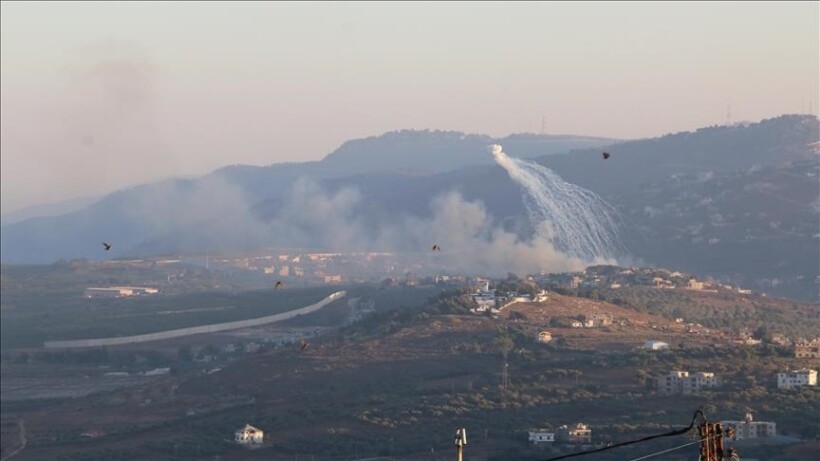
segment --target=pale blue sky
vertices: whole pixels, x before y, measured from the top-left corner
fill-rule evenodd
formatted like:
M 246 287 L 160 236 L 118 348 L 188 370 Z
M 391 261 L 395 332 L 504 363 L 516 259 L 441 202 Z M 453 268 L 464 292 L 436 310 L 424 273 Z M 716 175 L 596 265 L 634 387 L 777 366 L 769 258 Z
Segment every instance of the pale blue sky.
M 756 121 L 777 115 L 818 110 L 818 76 L 820 72 L 820 9 L 817 2 L 680 2 L 417 3 L 111 2 L 3 2 L 0 14 L 0 99 L 2 138 L 2 212 L 7 213 L 27 205 L 107 192 L 116 188 L 166 176 L 201 174 L 229 163 L 264 165 L 278 162 L 318 160 L 347 140 L 405 128 L 455 130 L 501 136 L 516 132 L 539 132 L 543 115 L 548 132 L 629 138 L 648 137 L 724 122 L 730 100 L 734 120 Z

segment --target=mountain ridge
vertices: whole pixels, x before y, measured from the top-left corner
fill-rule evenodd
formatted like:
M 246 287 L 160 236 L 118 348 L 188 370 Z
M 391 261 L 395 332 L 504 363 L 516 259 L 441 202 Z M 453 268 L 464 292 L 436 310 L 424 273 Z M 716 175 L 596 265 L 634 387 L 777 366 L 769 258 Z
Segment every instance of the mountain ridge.
M 477 135 L 469 139 L 473 157 L 484 161 L 441 171 L 406 168 L 401 165 L 387 173 L 375 167 L 354 173 L 335 166 L 355 142 L 328 155 L 324 161 L 263 167 L 230 166 L 196 179 L 170 180 L 120 191 L 87 208 L 68 215 L 31 220 L 2 228 L 3 262 L 51 262 L 57 259 L 116 257 L 164 252 L 250 248 L 294 244 L 319 248 L 388 246 L 397 251 L 410 251 L 424 239 L 424 229 L 447 218 L 439 198 L 450 197 L 452 212 L 471 213 L 493 232 L 475 236 L 477 242 L 501 233 L 525 243 L 533 234 L 535 223 L 529 222 L 519 186 L 493 161 L 485 143 L 491 138 Z M 816 150 L 818 121 L 814 116 L 784 115 L 752 124 L 706 128 L 592 148 L 581 148 L 529 159 L 550 168 L 567 181 L 589 189 L 612 203 L 627 223 L 625 234 L 636 259 L 716 277 L 727 277 L 744 286 L 800 284 L 800 297 L 817 297 L 816 279 L 820 270 L 810 256 L 816 247 L 817 198 L 818 158 Z M 434 145 L 439 136 L 452 143 L 468 140 L 456 132 L 416 132 L 404 130 L 385 137 Z M 116 242 L 111 253 L 101 254 L 98 245 L 101 240 Z M 767 267 L 766 255 L 779 255 L 776 269 Z M 360 160 L 379 153 L 373 149 L 359 152 Z M 504 150 L 517 155 L 515 144 L 506 143 Z M 440 155 L 446 148 L 426 150 L 426 155 Z M 513 135 L 520 142 L 541 137 Z M 611 153 L 610 160 L 601 159 L 602 148 Z M 414 153 L 405 147 L 404 156 Z

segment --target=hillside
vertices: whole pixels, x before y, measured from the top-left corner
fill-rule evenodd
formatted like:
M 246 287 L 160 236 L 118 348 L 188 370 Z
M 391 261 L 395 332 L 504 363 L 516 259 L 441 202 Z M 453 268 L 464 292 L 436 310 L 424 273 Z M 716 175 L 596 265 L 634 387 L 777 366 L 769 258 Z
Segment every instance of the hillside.
M 200 372 L 179 373 L 136 387 L 53 403 L 45 413 L 33 403 L 4 403 L 3 414 L 12 430 L 17 417 L 25 420 L 29 442 L 20 460 L 53 459 L 59 452 L 63 459 L 155 458 L 171 454 L 178 459 L 220 458 L 225 460 L 286 459 L 309 456 L 327 459 L 391 456 L 397 459 L 450 458 L 452 427 L 466 427 L 473 435 L 467 451 L 473 459 L 543 460 L 544 454 L 526 447 L 527 429 L 585 422 L 593 429 L 593 442 L 621 441 L 685 426 L 695 408 L 703 408 L 709 418 L 739 418 L 751 407 L 757 419 L 778 421 L 778 433 L 798 437 L 815 437 L 820 428 L 806 423 L 820 409 L 815 388 L 799 393 L 773 390 L 773 374 L 784 368 L 806 365 L 781 348 L 733 346 L 713 335 L 691 335 L 679 322 L 614 304 L 550 293 L 546 302 L 512 304 L 496 319 L 481 315 L 446 313 L 447 297 L 439 297 L 425 307 L 384 311 L 331 335 L 315 339 L 306 351 L 294 346 L 268 349 L 232 362 L 202 362 Z M 698 395 L 669 397 L 656 392 L 655 377 L 676 369 L 717 372 L 723 385 Z M 265 430 L 265 447 L 248 451 L 223 441 L 246 422 Z M 613 325 L 596 328 L 567 328 L 547 324 L 592 313 L 612 315 Z M 745 456 L 772 457 L 789 461 L 809 459 L 789 453 L 786 446 L 757 447 L 739 444 Z M 672 440 L 628 448 L 597 459 L 612 460 L 638 456 L 676 444 Z M 639 350 L 647 339 L 662 339 L 674 347 L 666 352 Z M 509 385 L 502 386 L 503 351 L 507 351 Z M 554 337 L 549 344 L 538 343 L 537 333 L 547 328 Z M 100 434 L 88 439 L 79 434 L 96 428 Z M 197 348 L 216 340 L 202 337 Z M 682 452 L 680 460 L 691 458 L 693 452 Z M 571 451 L 572 447 L 556 446 L 555 450 Z

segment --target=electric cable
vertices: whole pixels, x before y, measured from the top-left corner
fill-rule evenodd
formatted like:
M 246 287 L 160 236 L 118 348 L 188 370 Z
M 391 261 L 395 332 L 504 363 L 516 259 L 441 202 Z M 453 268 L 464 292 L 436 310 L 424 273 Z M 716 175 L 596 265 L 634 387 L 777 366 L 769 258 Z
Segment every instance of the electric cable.
M 648 436 L 643 438 L 611 445 L 601 448 L 568 454 L 550 458 L 543 461 L 555 461 L 572 457 L 581 456 L 589 454 L 601 452 L 633 444 L 640 443 L 659 438 L 675 436 L 684 434 L 690 431 L 694 426 L 698 415 L 700 416 L 702 421 L 705 421 L 705 416 L 701 410 L 697 410 L 694 414 L 691 423 L 685 428 L 664 433 Z
M 705 440 L 722 436 L 722 434 L 718 434 L 713 436 L 697 440 L 698 441 L 691 442 L 658 452 L 652 453 L 636 458 L 629 460 L 630 461 L 638 461 L 646 459 L 663 454 L 683 448 L 689 446 L 703 442 Z

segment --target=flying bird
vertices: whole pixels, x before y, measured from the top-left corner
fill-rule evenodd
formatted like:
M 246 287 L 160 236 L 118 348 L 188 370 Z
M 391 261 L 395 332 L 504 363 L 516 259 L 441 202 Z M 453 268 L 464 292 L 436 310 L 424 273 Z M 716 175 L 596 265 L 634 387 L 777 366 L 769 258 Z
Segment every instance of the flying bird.
M 441 249 L 439 245 L 435 244 L 432 247 L 432 251 L 440 251 Z
M 277 281 L 275 284 L 275 289 L 277 289 L 283 287 L 284 285 L 282 281 Z
M 605 160 L 610 158 L 610 154 L 607 152 L 603 152 L 602 155 L 603 159 L 605 159 Z
M 112 247 L 112 244 L 106 243 L 107 242 L 102 242 L 102 244 L 104 248 L 105 251 L 109 251 Z

